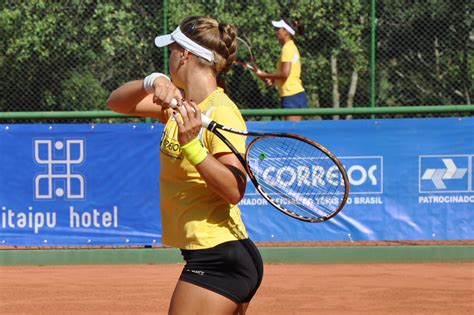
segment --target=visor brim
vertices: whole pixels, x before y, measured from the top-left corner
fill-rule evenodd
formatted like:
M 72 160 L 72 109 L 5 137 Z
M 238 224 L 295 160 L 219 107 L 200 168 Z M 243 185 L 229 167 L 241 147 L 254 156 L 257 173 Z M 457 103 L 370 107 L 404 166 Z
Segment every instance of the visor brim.
M 272 25 L 276 28 L 280 28 L 284 27 L 284 23 L 283 25 L 282 21 L 272 21 Z
M 164 47 L 169 45 L 173 43 L 174 41 L 171 36 L 171 34 L 166 34 L 168 35 L 161 35 L 156 37 L 154 41 L 156 46 L 159 47 Z

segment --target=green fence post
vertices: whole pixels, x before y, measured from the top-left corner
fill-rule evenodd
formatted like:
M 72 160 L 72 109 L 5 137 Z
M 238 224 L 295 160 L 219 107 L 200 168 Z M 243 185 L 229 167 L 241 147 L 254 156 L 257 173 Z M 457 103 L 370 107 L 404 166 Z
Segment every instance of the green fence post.
M 167 34 L 168 32 L 168 0 L 164 0 L 163 5 L 163 34 Z M 163 72 L 168 75 L 169 75 L 168 61 L 168 47 L 164 47 L 163 54 L 163 67 L 164 65 Z
M 376 0 L 371 0 L 371 32 L 370 67 L 370 106 L 375 108 L 376 104 L 376 22 Z M 372 120 L 375 116 L 371 115 Z

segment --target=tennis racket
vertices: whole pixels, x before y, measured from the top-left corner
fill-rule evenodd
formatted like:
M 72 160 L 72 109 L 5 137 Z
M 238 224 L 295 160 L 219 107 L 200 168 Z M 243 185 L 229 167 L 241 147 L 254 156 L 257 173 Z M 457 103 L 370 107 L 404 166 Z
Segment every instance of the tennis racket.
M 255 57 L 254 56 L 250 45 L 243 39 L 239 37 L 236 38 L 239 42 L 237 46 L 237 54 L 236 59 L 234 63 L 247 69 L 254 71 L 258 68 L 255 61 Z
M 238 130 L 224 126 L 202 114 L 203 127 L 212 132 L 224 142 L 237 157 L 244 167 L 250 179 L 258 192 L 273 206 L 284 214 L 302 221 L 315 223 L 327 221 L 341 211 L 347 200 L 349 193 L 349 181 L 345 170 L 341 162 L 325 147 L 308 138 L 299 135 L 287 133 L 261 133 Z M 245 156 L 241 155 L 219 130 L 245 136 L 254 136 L 246 149 Z

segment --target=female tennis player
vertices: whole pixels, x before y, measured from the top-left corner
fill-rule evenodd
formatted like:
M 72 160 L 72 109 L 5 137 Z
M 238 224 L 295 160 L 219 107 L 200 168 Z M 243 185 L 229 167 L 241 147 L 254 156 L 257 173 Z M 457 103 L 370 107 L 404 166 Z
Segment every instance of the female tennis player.
M 257 248 L 248 236 L 237 205 L 243 196 L 246 183 L 245 171 L 237 158 L 224 143 L 210 132 L 201 128 L 201 112 L 216 121 L 236 129 L 246 129 L 245 123 L 237 107 L 217 84 L 217 77 L 229 70 L 235 58 L 236 46 L 236 29 L 232 25 L 220 23 L 213 19 L 205 17 L 186 17 L 171 34 L 155 37 L 155 44 L 159 47 L 169 46 L 170 52 L 169 62 L 171 81 L 164 74 L 154 73 L 141 80 L 128 82 L 112 92 L 108 100 L 108 105 L 112 110 L 122 113 L 156 118 L 165 124 L 161 142 L 160 169 L 162 232 L 162 243 L 179 248 L 186 262 L 174 291 L 169 308 L 169 314 L 245 314 L 248 304 L 258 289 L 263 275 L 263 263 Z M 228 134 L 228 138 L 241 152 L 245 152 L 245 137 Z M 174 109 L 169 106 L 173 99 L 178 100 L 178 106 Z
M 276 28 L 276 35 L 279 42 L 283 45 L 277 65 L 277 72 L 268 73 L 257 68 L 255 70 L 256 75 L 268 85 L 277 84 L 279 93 L 281 100 L 281 106 L 284 108 L 308 108 L 307 96 L 301 81 L 301 63 L 299 51 L 293 39 L 297 35 L 303 35 L 303 26 L 301 22 L 285 18 L 278 21 L 272 21 L 272 25 Z M 298 121 L 302 119 L 302 116 L 285 116 L 286 120 Z

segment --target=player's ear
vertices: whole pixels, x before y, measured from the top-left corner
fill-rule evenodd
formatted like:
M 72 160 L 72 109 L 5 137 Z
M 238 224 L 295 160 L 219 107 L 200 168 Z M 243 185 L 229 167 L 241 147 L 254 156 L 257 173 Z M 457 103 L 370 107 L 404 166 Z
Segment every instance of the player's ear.
M 189 51 L 185 49 L 183 49 L 181 53 L 181 55 L 180 60 L 182 64 L 186 63 L 187 60 L 189 56 Z

